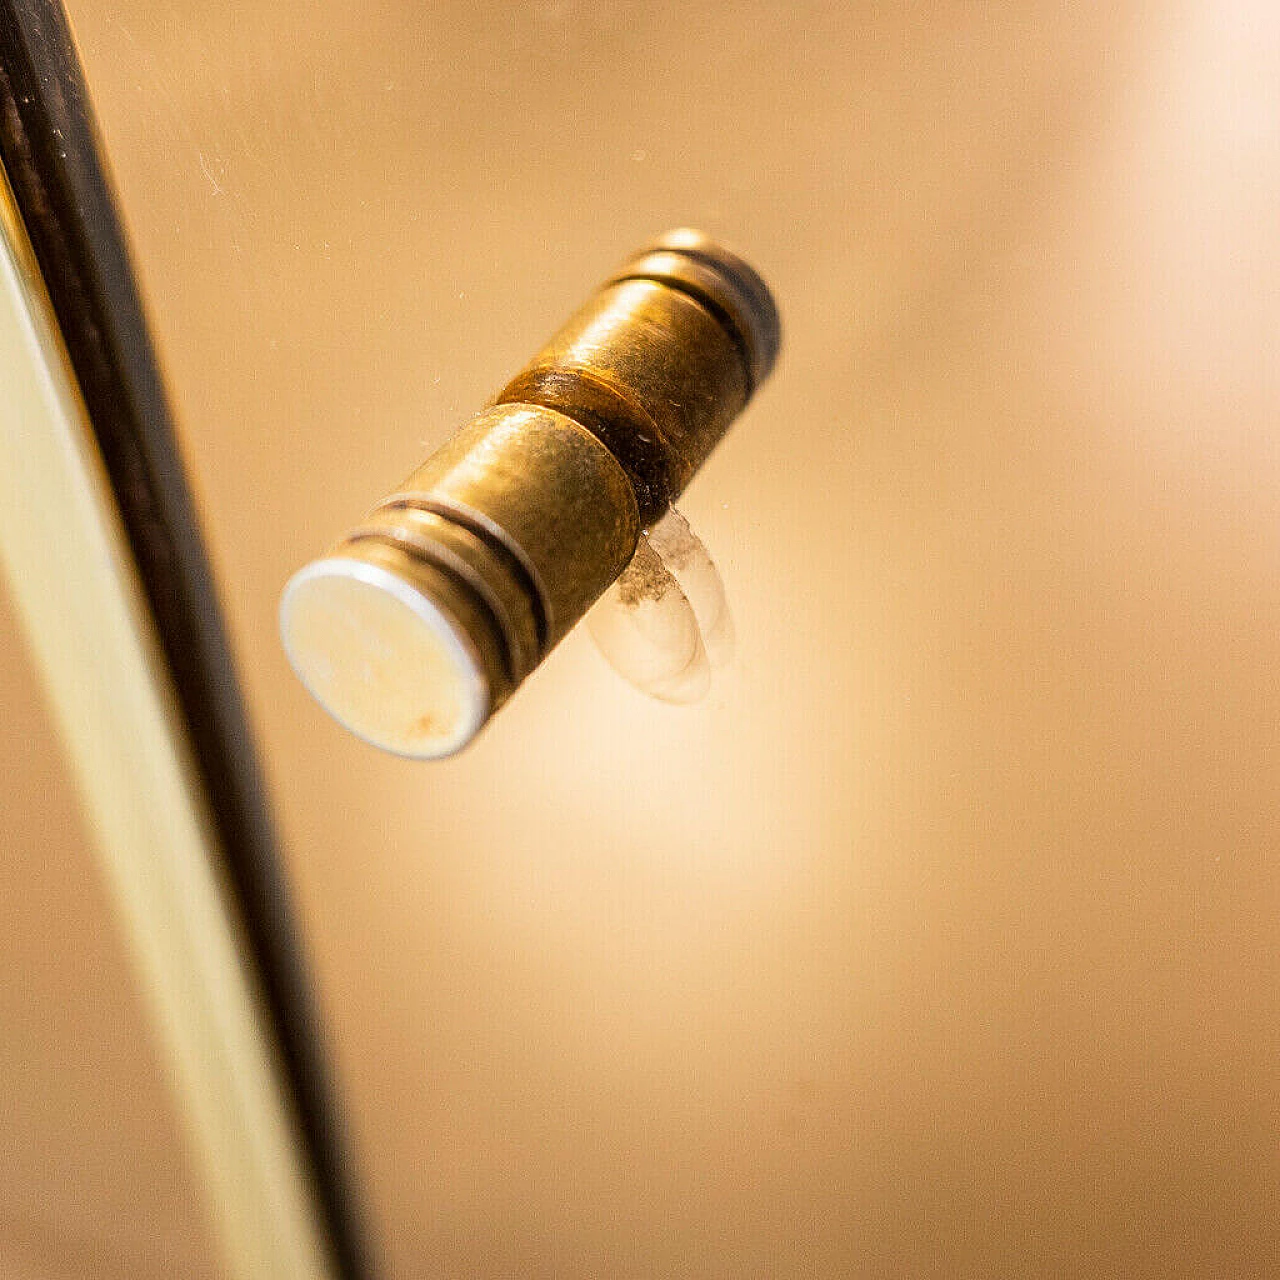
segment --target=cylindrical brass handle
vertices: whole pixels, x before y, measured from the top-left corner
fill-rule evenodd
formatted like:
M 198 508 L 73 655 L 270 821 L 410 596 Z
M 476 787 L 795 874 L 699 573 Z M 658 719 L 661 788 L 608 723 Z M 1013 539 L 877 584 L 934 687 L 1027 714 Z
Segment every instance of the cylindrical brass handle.
M 640 533 L 677 497 L 774 365 L 781 334 L 769 289 L 745 261 L 696 232 L 676 230 L 630 258 L 505 389 L 330 552 L 292 577 L 281 602 L 281 626 L 286 652 L 306 687 L 340 723 L 379 747 L 417 759 L 447 756 L 465 744 L 628 564 Z

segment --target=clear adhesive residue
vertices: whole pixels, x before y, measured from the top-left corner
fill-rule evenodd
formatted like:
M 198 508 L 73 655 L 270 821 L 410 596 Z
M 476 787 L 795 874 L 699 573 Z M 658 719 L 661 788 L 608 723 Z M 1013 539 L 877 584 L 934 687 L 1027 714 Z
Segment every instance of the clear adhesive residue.
M 712 668 L 725 665 L 732 653 L 734 634 L 722 580 L 705 547 L 679 513 L 672 507 L 640 540 L 633 560 L 587 616 L 588 629 L 603 655 L 621 676 L 643 692 L 668 703 L 687 704 L 701 699 L 710 688 Z

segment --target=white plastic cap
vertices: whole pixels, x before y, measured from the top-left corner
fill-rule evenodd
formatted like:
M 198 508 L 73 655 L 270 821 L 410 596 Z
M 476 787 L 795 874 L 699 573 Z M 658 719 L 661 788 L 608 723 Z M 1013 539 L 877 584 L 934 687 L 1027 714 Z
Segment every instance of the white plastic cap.
M 374 746 L 409 758 L 430 759 L 452 755 L 472 739 L 489 715 L 491 695 L 481 661 L 465 629 L 442 606 L 389 569 L 354 558 L 332 557 L 309 563 L 287 583 L 280 605 L 280 625 L 284 647 L 294 670 L 312 696 L 340 724 Z

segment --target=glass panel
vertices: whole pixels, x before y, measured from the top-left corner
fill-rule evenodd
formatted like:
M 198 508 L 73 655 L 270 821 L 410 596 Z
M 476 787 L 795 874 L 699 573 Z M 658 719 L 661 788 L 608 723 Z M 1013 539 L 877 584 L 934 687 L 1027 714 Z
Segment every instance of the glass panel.
M 0 704 L 5 708 L 5 732 L 0 734 L 0 774 L 5 780 L 0 816 L 0 954 L 0 1093 L 5 1105 L 0 1140 L 0 1274 L 56 1280 L 192 1277 L 201 1280 L 219 1275 L 198 1183 L 189 1165 L 167 1065 L 153 1037 L 137 980 L 84 826 L 73 787 L 7 596 L 0 590 Z
M 1279 455 L 1275 446 L 1280 150 L 1274 69 L 1280 25 L 1270 5 L 883 7 L 816 4 L 249 5 L 76 0 L 71 5 L 263 746 L 389 1275 L 1266 1273 L 1278 1246 L 1276 863 Z M 778 295 L 786 331 L 780 366 L 681 503 L 719 566 L 735 617 L 736 656 L 694 707 L 660 704 L 618 679 L 580 628 L 462 756 L 427 766 L 379 755 L 325 719 L 291 675 L 277 639 L 276 600 L 289 574 L 336 539 L 502 385 L 619 258 L 679 223 L 727 237 L 761 268 Z

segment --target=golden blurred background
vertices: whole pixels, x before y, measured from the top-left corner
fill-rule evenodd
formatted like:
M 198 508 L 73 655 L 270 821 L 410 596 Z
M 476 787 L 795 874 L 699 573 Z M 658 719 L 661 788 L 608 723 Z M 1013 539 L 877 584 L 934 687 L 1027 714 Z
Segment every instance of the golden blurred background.
M 1270 3 L 915 5 L 708 3 L 337 4 L 70 0 L 73 21 L 174 404 L 273 798 L 345 1103 L 372 1231 L 387 1277 L 1272 1276 L 1280 1272 L 1280 150 L 1280 15 Z M 486 400 L 622 256 L 668 225 L 720 234 L 760 267 L 779 298 L 786 333 L 780 366 L 681 504 L 720 563 L 736 617 L 737 657 L 703 704 L 679 710 L 643 698 L 574 633 L 462 757 L 422 766 L 378 754 L 329 722 L 291 675 L 276 636 L 277 596 L 289 573 L 330 543 Z M 0 1271 L 20 1277 L 219 1275 L 165 1083 L 15 624 L 5 614 L 3 656 L 0 1062 Z

